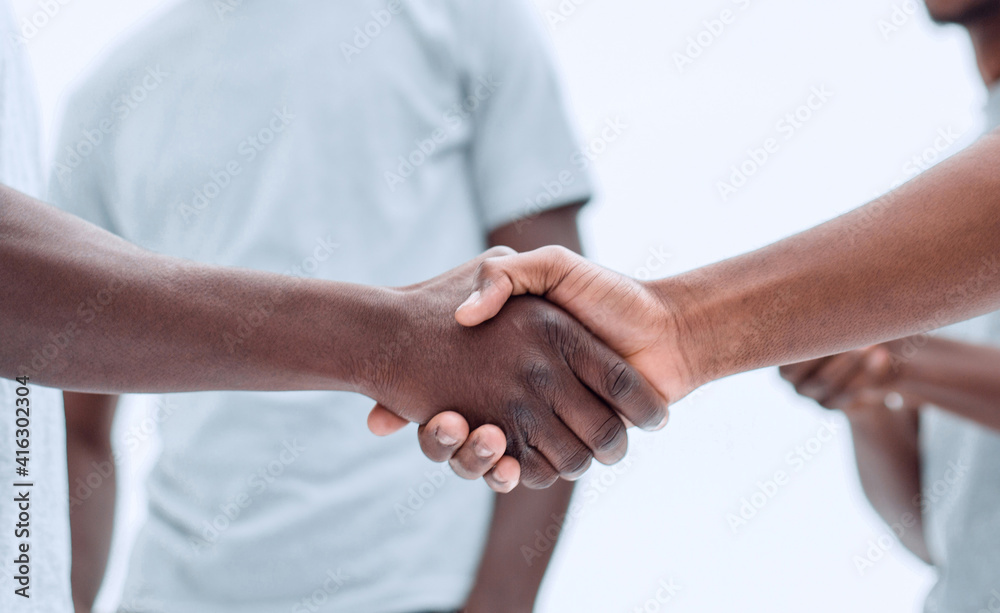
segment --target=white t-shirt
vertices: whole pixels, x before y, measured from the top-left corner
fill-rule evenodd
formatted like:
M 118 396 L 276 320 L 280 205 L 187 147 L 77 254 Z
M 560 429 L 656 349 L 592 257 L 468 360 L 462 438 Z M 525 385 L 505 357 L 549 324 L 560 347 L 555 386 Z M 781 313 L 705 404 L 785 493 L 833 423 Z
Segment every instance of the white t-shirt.
M 387 0 L 224 3 L 188 0 L 133 37 L 72 99 L 55 157 L 51 201 L 148 249 L 201 261 L 369 284 L 402 285 L 428 279 L 482 252 L 487 231 L 543 209 L 588 199 L 591 190 L 563 104 L 545 34 L 529 0 Z M 462 481 L 424 458 L 412 432 L 378 440 L 364 425 L 371 400 L 346 393 L 200 393 L 172 396 L 161 422 L 164 449 L 149 480 L 149 519 L 138 538 L 126 584 L 123 610 L 195 613 L 301 611 L 369 613 L 455 609 L 463 604 L 481 556 L 494 498 L 483 483 Z M 218 335 L 237 344 L 265 320 L 270 304 L 247 304 Z
M 31 384 L 18 395 L 19 384 L 0 378 L 0 611 L 19 613 L 59 613 L 71 611 L 69 580 L 69 540 L 64 416 L 59 392 Z M 43 186 L 38 147 L 37 118 L 33 82 L 16 26 L 6 2 L 0 0 L 0 182 L 34 197 L 42 196 Z M 25 440 L 28 453 L 17 456 L 18 441 Z M 39 351 L 47 352 L 47 339 L 39 338 Z M 15 593 L 27 583 L 26 598 Z M 27 471 L 23 477 L 18 470 Z
M 932 409 L 923 413 L 920 430 L 922 454 L 922 501 L 925 507 L 924 520 L 925 535 L 932 559 L 939 573 L 939 580 L 928 596 L 925 609 L 926 613 L 974 613 L 1000 611 L 1000 433 L 940 409 Z M 943 329 L 942 335 L 966 342 L 1000 346 L 1000 311 Z M 994 87 L 985 112 L 989 129 L 1000 128 L 1000 89 Z M 984 263 L 984 277 L 995 282 L 997 272 Z

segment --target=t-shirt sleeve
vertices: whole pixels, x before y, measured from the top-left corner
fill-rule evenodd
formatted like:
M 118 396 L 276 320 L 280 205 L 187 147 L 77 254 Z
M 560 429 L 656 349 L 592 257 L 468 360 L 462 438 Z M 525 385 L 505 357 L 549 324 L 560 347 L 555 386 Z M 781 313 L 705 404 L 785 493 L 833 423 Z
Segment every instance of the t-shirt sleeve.
M 548 36 L 530 0 L 476 0 L 479 23 L 472 30 L 477 39 L 466 41 L 472 52 L 464 105 L 474 107 L 474 134 L 471 156 L 479 206 L 488 228 L 492 230 L 521 218 L 533 216 L 543 211 L 589 200 L 592 195 L 592 184 L 579 153 L 579 144 L 565 101 Z
M 72 96 L 60 123 L 56 145 L 52 159 L 47 199 L 52 205 L 109 231 L 117 233 L 108 205 L 108 177 L 107 166 L 112 156 L 112 141 L 116 126 L 112 117 L 102 115 L 94 110 L 102 107 L 90 94 L 81 92 Z

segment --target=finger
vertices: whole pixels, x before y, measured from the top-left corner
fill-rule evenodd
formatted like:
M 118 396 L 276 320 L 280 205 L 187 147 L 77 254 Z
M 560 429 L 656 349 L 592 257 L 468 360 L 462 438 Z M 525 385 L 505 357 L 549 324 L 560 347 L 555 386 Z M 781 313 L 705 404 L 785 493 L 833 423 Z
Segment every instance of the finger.
M 595 459 L 604 464 L 613 464 L 621 460 L 627 452 L 628 441 L 626 425 L 618 413 L 586 387 L 580 384 L 573 373 L 566 371 L 566 381 L 554 389 L 550 387 L 545 388 L 550 397 L 548 399 L 558 417 L 591 451 Z
M 858 375 L 864 375 L 864 353 L 856 351 L 850 351 L 832 357 L 815 372 L 796 387 L 798 392 L 815 400 L 823 406 L 829 399 L 842 393 L 848 383 Z
M 529 293 L 542 296 L 557 288 L 572 268 L 576 260 L 582 260 L 581 257 L 562 247 L 550 246 L 522 254 L 488 258 L 480 263 L 474 277 L 472 291 L 469 297 L 456 311 L 456 321 L 465 326 L 475 326 L 495 316 L 511 296 Z
M 484 425 L 474 431 L 463 445 L 455 451 L 449 462 L 454 472 L 462 478 L 473 480 L 485 476 L 497 463 L 503 455 L 507 447 L 506 438 L 499 427 L 492 425 Z
M 861 366 L 851 379 L 844 384 L 840 392 L 830 396 L 823 405 L 829 408 L 835 408 L 843 410 L 852 408 L 857 404 L 867 407 L 869 398 L 876 398 L 879 404 L 884 404 L 884 400 L 887 390 L 883 384 L 887 378 L 891 363 L 891 356 L 886 349 L 876 346 L 863 351 L 860 360 Z
M 815 359 L 782 366 L 779 369 L 779 373 L 785 380 L 794 385 L 798 384 L 809 375 L 813 373 L 826 362 L 830 358 L 823 358 Z
M 410 422 L 398 416 L 378 402 L 373 408 L 370 413 L 367 420 L 367 424 L 370 431 L 377 436 L 387 436 L 392 434 L 407 426 Z
M 499 493 L 507 493 L 513 490 L 519 482 L 521 473 L 520 464 L 513 458 L 509 456 L 504 456 L 497 463 L 490 472 L 488 472 L 484 478 L 487 484 L 495 491 Z
M 869 398 L 876 398 L 880 404 L 886 393 L 884 389 L 872 387 L 868 381 L 868 377 L 863 368 L 859 368 L 852 378 L 845 383 L 837 392 L 832 394 L 821 403 L 824 407 L 831 409 L 850 410 L 859 406 L 868 406 Z
M 555 477 L 570 480 L 578 479 L 585 473 L 591 464 L 592 452 L 562 421 L 551 408 L 547 411 L 539 410 L 518 420 L 524 434 L 522 449 L 512 444 L 511 456 L 520 459 L 523 471 L 522 481 L 528 488 L 547 487 L 554 481 L 547 469 L 554 469 Z M 537 452 L 538 458 L 531 458 L 531 451 Z
M 469 435 L 469 426 L 466 420 L 456 412 L 443 412 L 431 418 L 428 423 L 418 428 L 418 438 L 421 449 L 428 458 L 436 462 L 443 462 L 452 458 L 455 453 L 466 441 Z
M 540 397 L 536 399 L 526 399 L 523 404 L 507 412 L 514 417 L 507 436 L 507 455 L 519 461 L 521 471 L 520 482 L 529 489 L 541 489 L 551 486 L 561 475 L 570 478 L 577 476 L 586 470 L 592 457 L 590 451 L 561 421 L 544 399 Z
M 520 482 L 523 486 L 532 489 L 544 489 L 549 487 L 559 480 L 559 473 L 537 448 L 527 446 L 515 455 L 520 458 L 521 477 Z
M 560 345 L 565 360 L 580 381 L 608 405 L 637 427 L 646 430 L 659 430 L 665 426 L 669 418 L 668 405 L 669 399 L 664 399 L 638 371 L 601 341 L 587 332 L 579 325 L 568 329 L 567 341 Z M 598 441 L 593 435 L 601 431 L 588 432 L 574 429 L 575 433 L 583 440 L 595 446 Z

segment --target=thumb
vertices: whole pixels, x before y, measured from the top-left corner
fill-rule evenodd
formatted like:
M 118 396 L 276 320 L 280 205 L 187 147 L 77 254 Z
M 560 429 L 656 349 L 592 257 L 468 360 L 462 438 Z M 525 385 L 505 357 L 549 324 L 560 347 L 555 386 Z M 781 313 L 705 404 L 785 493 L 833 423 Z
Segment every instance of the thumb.
M 551 246 L 520 254 L 487 258 L 481 262 L 474 276 L 472 292 L 465 302 L 456 309 L 455 319 L 462 325 L 469 327 L 478 325 L 496 316 L 511 296 L 527 294 L 543 296 L 557 289 L 572 268 L 574 258 L 580 257 L 563 247 Z
M 367 424 L 370 431 L 377 436 L 388 436 L 400 430 L 409 424 L 410 422 L 398 416 L 378 402 L 372 409 L 368 417 Z

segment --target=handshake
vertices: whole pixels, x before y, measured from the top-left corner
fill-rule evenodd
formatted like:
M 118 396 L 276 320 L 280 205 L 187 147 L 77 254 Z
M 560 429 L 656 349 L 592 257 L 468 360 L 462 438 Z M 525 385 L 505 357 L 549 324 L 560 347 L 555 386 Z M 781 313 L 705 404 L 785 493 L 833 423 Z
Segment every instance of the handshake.
M 1000 286 L 989 274 L 995 267 L 1000 218 L 997 214 L 995 160 L 1000 159 L 1000 133 L 994 132 L 972 147 L 881 198 L 826 223 L 763 248 L 676 277 L 642 282 L 605 270 L 562 248 L 550 247 L 519 255 L 500 248 L 434 280 L 396 292 L 405 308 L 389 307 L 410 324 L 383 357 L 372 381 L 355 381 L 354 388 L 379 401 L 368 422 L 376 434 L 389 434 L 411 421 L 421 423 L 420 440 L 425 453 L 434 460 L 451 459 L 456 472 L 468 478 L 484 475 L 495 490 L 508 491 L 520 480 L 530 488 L 546 487 L 560 477 L 571 479 L 583 474 L 592 458 L 611 464 L 627 451 L 626 425 L 654 430 L 665 425 L 669 406 L 706 382 L 762 367 L 787 365 L 898 339 L 996 310 L 1000 304 Z M 814 366 L 786 369 L 784 374 L 807 390 Z
M 628 425 L 656 431 L 667 423 L 668 407 L 705 382 L 694 377 L 691 348 L 684 345 L 681 332 L 692 339 L 692 330 L 678 296 L 663 295 L 652 286 L 604 269 L 561 247 L 548 247 L 520 255 L 502 246 L 435 279 L 397 291 L 405 323 L 374 363 L 360 366 L 368 387 L 363 391 L 378 401 L 368 420 L 374 433 L 386 436 L 411 422 L 420 423 L 419 436 L 423 452 L 434 461 L 450 460 L 456 473 L 470 479 L 484 476 L 494 491 L 509 492 L 519 481 L 529 488 L 545 488 L 560 478 L 578 479 L 595 459 L 609 465 L 626 455 Z

